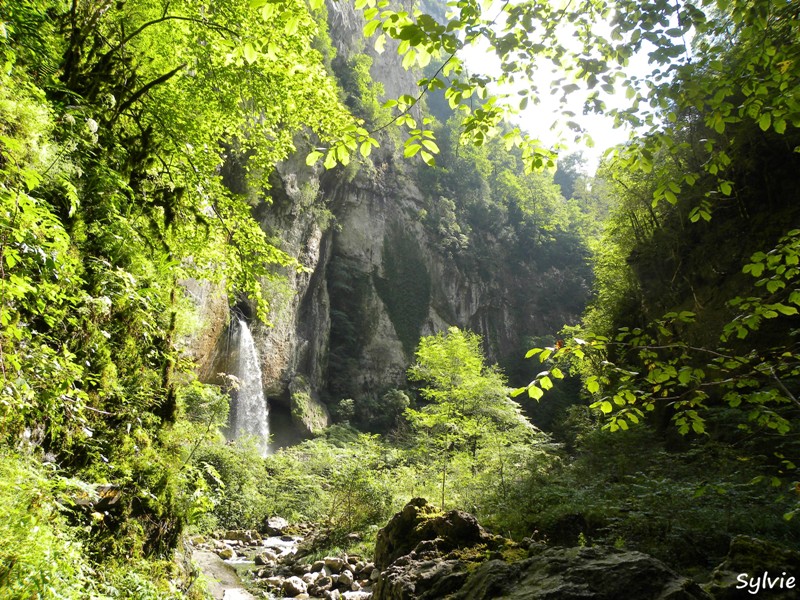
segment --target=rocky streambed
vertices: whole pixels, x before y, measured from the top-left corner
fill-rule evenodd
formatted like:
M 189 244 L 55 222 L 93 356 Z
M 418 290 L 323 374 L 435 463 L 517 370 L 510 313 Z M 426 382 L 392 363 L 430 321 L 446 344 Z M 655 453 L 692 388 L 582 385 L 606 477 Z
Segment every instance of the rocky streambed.
M 212 595 L 220 600 L 257 597 L 274 599 L 289 598 L 301 599 L 322 598 L 329 600 L 365 600 L 372 597 L 372 587 L 380 573 L 372 562 L 355 555 L 332 555 L 313 561 L 301 557 L 301 545 L 311 531 L 309 527 L 295 526 L 290 529 L 287 522 L 280 518 L 272 518 L 265 533 L 247 530 L 220 531 L 210 538 L 199 536 L 190 540 L 195 559 L 209 584 Z M 231 570 L 237 575 L 238 585 L 231 582 Z M 208 554 L 218 558 L 216 565 Z
M 794 576 L 790 588 L 788 576 L 800 573 L 800 553 L 756 539 L 740 536 L 732 539 L 729 554 L 702 586 L 645 553 L 604 546 L 567 548 L 547 545 L 528 538 L 519 543 L 485 531 L 472 515 L 456 510 L 443 513 L 420 497 L 412 500 L 378 532 L 373 558 L 350 555 L 331 555 L 314 561 L 307 557 L 314 538 L 311 528 L 294 527 L 291 531 L 283 519 L 273 519 L 265 535 L 250 531 L 222 531 L 214 538 L 193 540 L 195 561 L 217 587 L 209 586 L 216 599 L 225 600 L 248 598 L 321 598 L 337 600 L 525 600 L 735 600 L 752 597 L 750 590 L 741 588 L 741 574 L 784 573 L 779 586 L 769 590 L 770 599 L 790 600 L 798 597 Z M 229 581 L 231 569 L 237 569 L 248 589 Z M 216 566 L 202 561 L 211 557 L 220 563 Z

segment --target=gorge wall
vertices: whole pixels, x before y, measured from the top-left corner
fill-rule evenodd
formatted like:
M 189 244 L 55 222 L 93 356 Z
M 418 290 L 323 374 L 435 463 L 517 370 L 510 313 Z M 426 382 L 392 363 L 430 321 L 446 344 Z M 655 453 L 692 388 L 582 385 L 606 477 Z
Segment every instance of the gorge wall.
M 341 398 L 378 400 L 387 390 L 405 386 L 405 373 L 420 337 L 455 325 L 481 334 L 488 360 L 510 366 L 522 358 L 532 337 L 554 335 L 563 324 L 575 321 L 586 303 L 590 276 L 581 251 L 571 247 L 568 259 L 559 258 L 558 241 L 545 252 L 531 240 L 513 238 L 514 214 L 505 214 L 489 220 L 485 229 L 475 225 L 460 229 L 453 214 L 462 210 L 463 198 L 444 198 L 442 186 L 431 186 L 423 167 L 402 158 L 402 146 L 388 135 L 367 160 L 327 172 L 306 166 L 304 150 L 278 167 L 271 180 L 270 202 L 259 201 L 254 212 L 263 229 L 302 264 L 303 270 L 284 270 L 283 278 L 265 283 L 272 296 L 271 327 L 253 323 L 253 334 L 261 356 L 264 388 L 271 404 L 291 413 L 293 420 L 307 435 L 325 427 Z M 359 18 L 346 2 L 329 4 L 330 35 L 341 62 L 361 51 L 371 59 L 371 77 L 383 83 L 385 97 L 413 91 L 418 74 L 402 70 L 391 48 L 380 54 L 361 46 Z M 226 183 L 232 190 L 254 195 L 244 184 L 244 169 L 233 160 L 225 169 Z M 206 375 L 224 370 L 223 332 L 220 336 L 215 359 L 206 361 Z M 241 301 L 239 310 L 248 313 L 247 300 Z

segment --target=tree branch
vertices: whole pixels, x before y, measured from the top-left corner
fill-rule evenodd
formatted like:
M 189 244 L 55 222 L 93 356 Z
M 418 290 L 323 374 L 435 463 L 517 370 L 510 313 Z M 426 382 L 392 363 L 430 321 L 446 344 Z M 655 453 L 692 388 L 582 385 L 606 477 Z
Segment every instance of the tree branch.
M 130 98 L 120 105 L 116 113 L 114 120 L 151 89 L 167 81 L 180 71 L 186 67 L 188 63 L 183 63 L 171 71 L 153 80 L 135 92 Z

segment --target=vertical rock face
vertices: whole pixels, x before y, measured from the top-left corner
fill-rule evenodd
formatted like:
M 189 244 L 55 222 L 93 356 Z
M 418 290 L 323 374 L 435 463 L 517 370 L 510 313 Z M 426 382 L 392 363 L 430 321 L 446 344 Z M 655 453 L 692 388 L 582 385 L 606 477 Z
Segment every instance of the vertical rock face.
M 198 366 L 200 380 L 205 381 L 212 380 L 215 372 L 214 368 L 221 363 L 219 339 L 224 335 L 229 319 L 228 299 L 223 286 L 211 284 L 210 282 L 191 279 L 181 282 L 187 295 L 191 298 L 196 308 L 198 321 L 196 334 L 185 340 L 186 351 L 194 360 Z
M 576 319 L 585 291 L 580 279 L 553 267 L 539 273 L 535 264 L 513 259 L 499 241 L 484 240 L 500 258 L 487 270 L 468 257 L 452 255 L 422 216 L 428 202 L 402 164 L 396 165 L 388 158 L 372 167 L 364 167 L 354 176 L 343 173 L 327 174 L 320 183 L 301 169 L 283 164 L 273 190 L 273 204 L 263 209 L 262 222 L 266 230 L 287 240 L 284 248 L 297 254 L 308 272 L 289 274 L 285 295 L 272 307 L 273 328 L 258 330 L 264 364 L 264 385 L 272 397 L 285 397 L 299 376 L 307 398 L 334 403 L 343 398 L 379 397 L 389 388 L 402 386 L 419 337 L 456 325 L 482 334 L 488 359 L 498 361 L 524 354 L 527 337 L 553 333 L 564 323 Z M 311 192 L 316 193 L 316 205 L 307 204 Z M 559 302 L 551 299 L 560 294 L 565 297 Z M 578 290 L 569 297 L 569 285 Z
M 258 204 L 255 213 L 264 230 L 288 253 L 298 258 L 303 270 L 284 270 L 282 279 L 265 283 L 272 297 L 271 327 L 254 325 L 253 332 L 262 362 L 263 385 L 271 404 L 282 404 L 307 434 L 329 424 L 329 407 L 346 398 L 378 398 L 389 389 L 404 386 L 406 371 L 419 338 L 454 325 L 482 334 L 488 359 L 497 361 L 524 356 L 528 337 L 550 334 L 577 317 L 587 293 L 583 274 L 569 274 L 559 267 L 536 265 L 527 253 L 509 248 L 506 241 L 475 229 L 470 234 L 481 249 L 457 252 L 428 215 L 437 209 L 434 191 L 419 189 L 417 167 L 400 158 L 389 139 L 371 156 L 372 163 L 326 173 L 305 166 L 304 151 L 278 167 L 271 181 L 271 202 Z M 392 48 L 379 55 L 360 40 L 361 18 L 347 2 L 332 2 L 328 5 L 331 36 L 341 58 L 362 51 L 372 56 L 371 76 L 382 83 L 387 97 L 413 91 L 417 75 L 402 69 Z M 223 174 L 230 189 L 255 196 L 244 184 L 244 169 L 230 163 Z

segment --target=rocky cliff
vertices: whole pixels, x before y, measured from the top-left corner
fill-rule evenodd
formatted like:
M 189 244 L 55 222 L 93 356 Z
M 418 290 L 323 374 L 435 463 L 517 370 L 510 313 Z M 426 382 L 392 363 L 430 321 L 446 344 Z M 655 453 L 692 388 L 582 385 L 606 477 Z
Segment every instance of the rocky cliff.
M 472 228 L 470 247 L 453 250 L 439 221 L 431 218 L 439 209 L 440 196 L 422 184 L 418 166 L 402 159 L 395 147 L 397 142 L 387 137 L 383 147 L 362 163 L 328 172 L 306 167 L 303 152 L 278 167 L 272 179 L 271 202 L 260 202 L 254 211 L 263 228 L 303 265 L 303 270 L 282 272 L 284 278 L 267 284 L 273 296 L 271 327 L 256 326 L 253 333 L 263 361 L 264 387 L 272 405 L 286 409 L 308 434 L 328 423 L 328 409 L 344 398 L 378 398 L 389 389 L 402 387 L 419 337 L 455 325 L 482 334 L 489 359 L 502 362 L 522 356 L 529 337 L 555 333 L 564 323 L 574 320 L 581 310 L 588 287 L 585 265 L 562 265 L 524 250 L 493 232 Z M 371 56 L 371 77 L 383 83 L 386 97 L 412 91 L 417 74 L 403 71 L 391 49 L 379 55 L 361 45 L 359 16 L 344 2 L 329 6 L 331 36 L 340 58 L 362 51 Z M 244 192 L 242 167 L 230 164 L 225 173 L 229 187 Z M 448 202 L 457 207 L 459 198 Z M 239 307 L 246 313 L 246 301 Z

